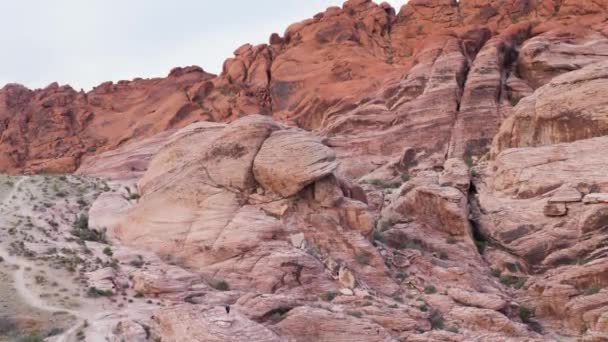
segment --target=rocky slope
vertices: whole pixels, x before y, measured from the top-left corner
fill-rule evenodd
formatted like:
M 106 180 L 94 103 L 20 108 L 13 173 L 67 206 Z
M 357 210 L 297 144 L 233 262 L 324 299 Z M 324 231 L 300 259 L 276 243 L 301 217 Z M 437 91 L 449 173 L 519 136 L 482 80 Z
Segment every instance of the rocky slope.
M 13 84 L 0 90 L 0 169 L 9 172 L 69 172 L 103 178 L 126 191 L 101 193 L 89 209 L 89 228 L 106 232 L 117 250 L 114 269 L 85 275 L 88 283 L 102 289 L 120 284 L 128 291 L 163 304 L 152 308 L 125 301 L 117 319 L 74 328 L 58 338 L 73 339 L 75 333 L 118 340 L 207 341 L 503 341 L 608 340 L 608 242 L 607 101 L 602 95 L 608 87 L 608 1 L 489 1 L 411 0 L 398 11 L 366 0 L 348 0 L 341 8 L 335 7 L 288 28 L 283 36 L 273 33 L 267 45 L 239 47 L 218 77 L 194 67 L 174 69 L 167 78 L 104 84 L 85 94 L 54 85 L 35 92 Z

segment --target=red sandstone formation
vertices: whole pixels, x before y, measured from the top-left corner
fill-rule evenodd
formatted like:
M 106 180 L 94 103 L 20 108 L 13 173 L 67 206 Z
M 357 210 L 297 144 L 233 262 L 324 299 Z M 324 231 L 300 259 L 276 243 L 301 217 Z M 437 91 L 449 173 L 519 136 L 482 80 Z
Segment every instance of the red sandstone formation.
M 338 149 L 344 143 L 372 155 L 390 156 L 402 150 L 402 141 L 427 153 L 454 156 L 484 154 L 512 104 L 561 73 L 578 69 L 603 58 L 608 48 L 605 35 L 606 2 L 530 1 L 509 0 L 499 4 L 489 1 L 414 0 L 397 11 L 386 4 L 350 0 L 342 8 L 332 7 L 310 19 L 291 25 L 282 37 L 273 33 L 268 45 L 244 45 L 236 50 L 234 58 L 226 60 L 222 74 L 216 77 L 196 67 L 176 68 L 166 78 L 105 83 L 86 93 L 55 84 L 33 91 L 18 85 L 6 85 L 0 92 L 0 170 L 12 172 L 73 172 L 85 157 L 118 147 L 128 141 L 148 137 L 164 130 L 184 126 L 195 121 L 231 121 L 241 116 L 258 113 L 308 129 L 323 131 L 331 137 L 330 144 Z

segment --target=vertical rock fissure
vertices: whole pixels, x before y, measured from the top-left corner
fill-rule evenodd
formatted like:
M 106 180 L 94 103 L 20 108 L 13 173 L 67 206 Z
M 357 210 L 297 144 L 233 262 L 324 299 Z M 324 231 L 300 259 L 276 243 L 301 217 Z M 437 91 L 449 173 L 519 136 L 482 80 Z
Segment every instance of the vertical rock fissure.
M 463 97 L 471 66 L 475 60 L 479 51 L 483 48 L 487 40 L 486 39 L 472 55 L 467 52 L 463 42 L 460 42 L 459 47 L 461 53 L 465 58 L 460 70 L 456 75 L 457 89 L 458 93 L 456 97 L 456 103 L 455 112 L 450 133 L 449 142 L 446 150 L 444 156 L 447 159 L 453 147 L 455 131 L 461 107 Z
M 504 45 L 500 48 L 502 48 L 503 52 L 501 56 L 501 60 L 499 64 L 500 68 L 500 76 L 501 74 L 500 84 L 498 88 L 495 101 L 497 105 L 497 112 L 499 109 L 501 100 L 507 88 L 507 82 L 510 76 L 516 73 L 516 64 L 519 54 L 518 50 L 518 46 L 510 46 Z M 511 95 L 508 91 L 506 95 L 510 101 L 512 100 Z
M 557 0 L 554 9 L 553 16 L 557 16 L 559 13 L 561 8 L 562 0 Z

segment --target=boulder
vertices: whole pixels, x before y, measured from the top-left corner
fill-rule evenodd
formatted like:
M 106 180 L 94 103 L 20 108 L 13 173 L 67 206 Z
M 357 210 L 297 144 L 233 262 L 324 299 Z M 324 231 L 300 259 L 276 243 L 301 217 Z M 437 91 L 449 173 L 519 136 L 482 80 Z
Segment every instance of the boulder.
M 583 203 L 587 204 L 591 204 L 608 203 L 608 193 L 593 193 L 586 195 L 583 199 Z
M 498 295 L 489 293 L 485 293 L 475 292 L 469 290 L 457 288 L 450 288 L 447 292 L 449 297 L 455 301 L 464 305 L 469 306 L 477 307 L 483 309 L 487 309 L 497 311 L 504 309 L 507 305 L 506 301 Z
M 235 341 L 281 341 L 280 337 L 271 330 L 256 322 L 251 320 L 236 310 L 232 310 L 228 316 L 223 306 L 213 306 L 182 304 L 161 310 L 154 315 L 155 328 L 159 333 L 163 340 L 191 342 L 200 341 L 224 341 L 228 340 Z
M 272 134 L 265 142 L 255 157 L 253 164 L 253 172 L 257 181 L 266 189 L 274 192 L 284 197 L 288 197 L 294 195 L 308 185 L 330 174 L 336 169 L 337 165 L 334 152 L 312 136 L 303 132 L 295 130 L 284 130 Z
M 298 307 L 288 312 L 286 317 L 275 326 L 280 335 L 290 339 L 310 340 L 321 341 L 367 341 L 396 341 L 385 328 L 375 323 L 371 322 L 364 317 L 360 318 L 345 313 L 338 315 L 333 314 L 329 311 L 320 308 L 304 307 Z
M 561 202 L 549 202 L 543 207 L 543 212 L 545 216 L 552 217 L 556 217 L 563 216 L 567 215 L 567 208 L 565 203 Z
M 444 164 L 444 169 L 442 173 L 439 178 L 439 185 L 444 186 L 453 187 L 458 189 L 464 194 L 468 194 L 469 189 L 470 185 L 470 178 L 469 169 L 465 162 L 460 159 L 456 159 L 452 158 L 447 160 Z
M 405 211 L 408 215 L 433 228 L 454 235 L 460 235 L 471 236 L 471 228 L 468 219 L 468 210 L 467 197 L 460 191 L 451 187 L 442 187 L 434 185 L 416 187 L 405 196 L 405 201 L 404 205 Z

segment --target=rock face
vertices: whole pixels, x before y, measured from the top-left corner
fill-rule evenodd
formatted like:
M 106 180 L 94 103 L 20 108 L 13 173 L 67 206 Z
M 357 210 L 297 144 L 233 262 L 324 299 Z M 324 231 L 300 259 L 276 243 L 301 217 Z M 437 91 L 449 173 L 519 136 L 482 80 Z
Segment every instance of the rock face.
M 87 93 L 78 92 L 70 87 L 52 84 L 45 88 L 32 91 L 19 85 L 6 85 L 0 92 L 0 129 L 2 133 L 0 143 L 0 169 L 4 171 L 46 172 L 55 173 L 74 171 L 80 164 L 83 156 L 101 152 L 118 147 L 131 138 L 140 139 L 178 125 L 183 119 L 188 123 L 202 115 L 201 109 L 191 103 L 185 90 L 196 83 L 214 77 L 197 67 L 174 70 L 166 79 L 123 81 L 116 84 L 106 82 Z
M 141 200 L 114 229 L 115 236 L 126 243 L 153 251 L 208 274 L 209 278 L 220 278 L 228 281 L 234 288 L 251 289 L 269 293 L 298 286 L 309 287 L 308 291 L 330 290 L 333 286 L 324 277 L 324 264 L 305 252 L 305 248 L 316 248 L 325 261 L 331 263 L 332 273 L 345 267 L 355 272 L 356 284 L 371 286 L 381 292 L 391 293 L 396 290 L 395 284 L 377 282 L 376 277 L 386 271 L 365 235 L 369 234 L 373 225 L 365 204 L 343 196 L 338 182 L 318 181 L 318 185 L 303 187 L 322 177 L 329 177 L 334 167 L 332 151 L 306 133 L 298 130 L 282 128 L 266 116 L 247 116 L 221 129 L 207 128 L 177 140 L 161 149 L 138 185 L 142 196 Z M 375 267 L 366 267 L 358 264 L 355 260 L 360 253 Z M 304 240 L 294 247 L 289 236 L 304 233 Z M 342 231 L 330 241 L 323 241 L 327 235 L 323 230 Z M 325 201 L 322 192 L 340 195 L 334 201 Z M 302 159 L 290 159 L 282 154 L 293 155 L 297 150 Z M 298 196 L 285 200 L 275 196 Z
M 32 90 L 11 83 L 0 89 L 0 170 L 7 172 L 72 172 L 91 156 L 117 148 L 129 141 L 140 140 L 165 130 L 184 127 L 195 121 L 232 121 L 244 115 L 259 113 L 305 128 L 326 131 L 339 156 L 352 153 L 377 157 L 394 156 L 402 151 L 402 139 L 429 155 L 449 153 L 452 157 L 484 154 L 510 106 L 559 75 L 604 60 L 608 47 L 602 24 L 607 6 L 603 1 L 567 3 L 556 1 L 531 2 L 510 0 L 500 4 L 489 1 L 410 1 L 398 11 L 385 4 L 380 6 L 370 1 L 348 0 L 342 8 L 332 7 L 310 19 L 289 26 L 283 35 L 273 34 L 267 44 L 256 45 L 245 44 L 234 51 L 234 57 L 225 61 L 221 75 L 212 75 L 197 67 L 174 68 L 166 78 L 102 83 L 87 93 L 54 83 L 43 89 Z
M 166 332 L 163 336 L 163 340 L 172 341 L 189 341 L 193 342 L 198 341 L 264 341 L 273 342 L 282 340 L 275 333 L 256 322 L 250 320 L 236 313 L 228 316 L 222 306 L 208 307 L 187 305 L 184 307 L 178 307 L 168 310 L 163 310 L 160 314 L 155 317 L 156 323 Z
M 539 146 L 573 141 L 606 135 L 608 131 L 608 100 L 602 95 L 604 90 L 608 85 L 608 60 L 602 62 L 591 64 L 579 70 L 571 72 L 555 78 L 546 85 L 536 90 L 533 95 L 522 99 L 502 125 L 500 130 L 495 139 L 493 154 L 497 154 L 505 148 Z
M 12 172 L 69 172 L 112 179 L 121 191 L 102 193 L 89 210 L 89 226 L 106 232 L 116 247 L 149 252 L 154 261 L 138 269 L 143 259 L 122 257 L 126 269 L 108 267 L 87 276 L 103 290 L 119 284 L 164 304 L 116 324 L 111 339 L 134 336 L 171 341 L 227 340 L 294 341 L 546 341 L 563 337 L 593 341 L 608 336 L 608 249 L 608 153 L 608 104 L 604 95 L 608 85 L 608 3 L 604 1 L 561 1 L 411 0 L 399 10 L 367 0 L 350 0 L 271 36 L 268 44 L 240 46 L 224 64 L 221 76 L 210 75 L 196 67 L 174 69 L 167 78 L 103 84 L 86 94 L 58 84 L 34 91 L 11 84 L 0 90 L 0 170 Z

